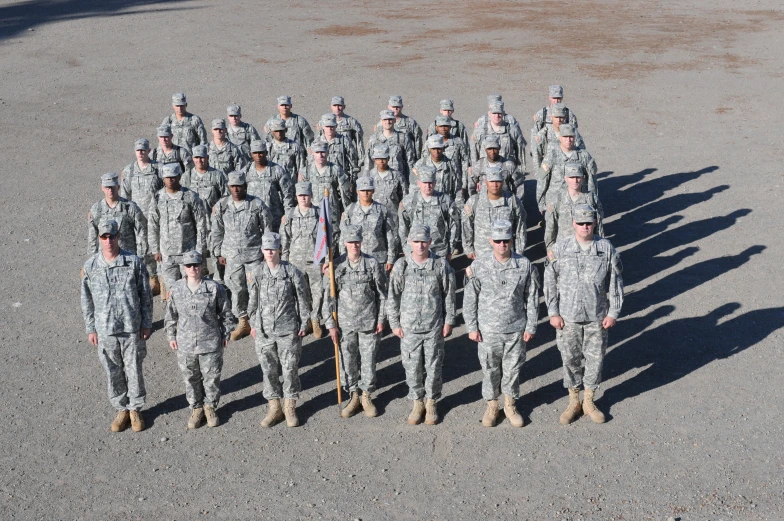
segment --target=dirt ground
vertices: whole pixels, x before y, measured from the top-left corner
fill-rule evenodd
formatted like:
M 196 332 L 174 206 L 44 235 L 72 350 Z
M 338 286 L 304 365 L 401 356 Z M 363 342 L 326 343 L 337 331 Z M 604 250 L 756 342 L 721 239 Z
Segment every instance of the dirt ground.
M 773 1 L 505 2 L 260 2 L 31 0 L 19 3 L 0 2 L 0 139 L 4 143 L 0 222 L 0 463 L 0 505 L 5 519 L 156 519 L 667 520 L 784 519 L 784 488 L 781 372 L 784 317 L 781 114 L 784 71 L 781 4 Z M 325 340 L 307 344 L 302 363 L 301 428 L 262 430 L 261 372 L 249 337 L 226 350 L 220 428 L 186 432 L 187 404 L 174 356 L 164 342 L 160 301 L 145 368 L 148 390 L 147 431 L 112 435 L 104 372 L 85 336 L 79 305 L 78 269 L 86 257 L 86 213 L 100 197 L 99 175 L 131 163 L 135 138 L 155 138 L 154 128 L 170 111 L 170 94 L 185 90 L 191 110 L 207 121 L 224 115 L 228 103 L 242 104 L 244 119 L 262 127 L 281 93 L 293 96 L 294 110 L 315 123 L 337 93 L 346 96 L 348 109 L 369 131 L 390 94 L 403 94 L 407 112 L 425 126 L 436 117 L 439 99 L 454 98 L 457 118 L 470 125 L 485 109 L 485 95 L 499 91 L 527 134 L 531 116 L 546 102 L 548 84 L 564 84 L 567 105 L 578 115 L 582 135 L 599 166 L 607 233 L 623 256 L 627 294 L 621 321 L 612 331 L 598 403 L 611 419 L 601 426 L 585 418 L 565 428 L 557 423 L 566 400 L 553 330 L 543 317 L 522 372 L 524 428 L 482 428 L 481 374 L 474 345 L 460 328 L 447 343 L 442 423 L 434 427 L 405 425 L 409 404 L 396 340 L 385 338 L 380 352 L 378 401 L 381 417 L 340 420 L 335 406 L 333 347 Z M 540 263 L 543 253 L 530 178 L 526 185 L 531 259 Z

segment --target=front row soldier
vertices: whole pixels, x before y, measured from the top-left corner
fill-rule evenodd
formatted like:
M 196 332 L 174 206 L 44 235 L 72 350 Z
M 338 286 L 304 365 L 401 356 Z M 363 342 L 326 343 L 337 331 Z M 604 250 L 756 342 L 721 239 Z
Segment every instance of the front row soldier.
M 342 232 L 346 253 L 338 257 L 334 262 L 336 299 L 331 299 L 329 279 L 324 280 L 324 301 L 331 303 L 323 309 L 325 324 L 334 343 L 340 340 L 341 362 L 341 380 L 350 395 L 350 400 L 341 411 L 341 417 L 348 418 L 355 415 L 361 408 L 368 417 L 377 417 L 377 410 L 372 401 L 372 394 L 376 388 L 376 357 L 379 345 L 379 337 L 384 327 L 384 311 L 387 294 L 386 272 L 373 256 L 361 252 L 363 237 L 363 228 L 356 225 L 347 225 Z M 338 324 L 334 321 L 331 313 L 333 309 L 337 312 Z
M 619 255 L 609 241 L 595 235 L 596 215 L 594 208 L 583 204 L 574 209 L 573 225 L 576 235 L 557 241 L 545 261 L 544 294 L 551 325 L 556 328 L 556 340 L 562 358 L 564 371 L 564 386 L 569 390 L 569 404 L 560 417 L 560 424 L 569 424 L 585 413 L 596 423 L 603 423 L 606 416 L 594 405 L 594 394 L 600 385 L 603 361 L 607 345 L 608 329 L 614 326 L 621 311 L 623 300 L 622 264 Z M 580 390 L 583 385 L 585 390 L 582 405 L 579 398 Z
M 280 255 L 281 243 L 279 234 L 270 231 L 262 237 L 262 248 L 264 260 L 248 277 L 250 297 L 248 307 L 248 314 L 253 321 L 252 335 L 255 339 L 255 348 L 263 372 L 264 386 L 263 395 L 268 401 L 268 411 L 261 423 L 261 427 L 270 427 L 285 419 L 288 427 L 297 427 L 299 423 L 295 409 L 297 399 L 301 390 L 301 382 L 298 374 L 302 343 L 310 315 L 308 299 L 308 289 L 303 273 L 289 262 L 282 261 Z M 285 400 L 281 411 L 281 398 Z M 283 376 L 283 385 L 279 380 Z
M 551 252 L 555 243 L 575 234 L 572 224 L 575 207 L 582 205 L 592 206 L 596 211 L 596 223 L 595 234 L 604 237 L 603 222 L 603 210 L 597 195 L 582 190 L 584 171 L 581 163 L 565 163 L 564 168 L 564 177 L 566 188 L 561 190 L 558 196 L 548 203 L 545 217 L 546 223 L 544 235 L 544 241 L 547 252 Z
M 512 250 L 513 224 L 506 220 L 497 220 L 492 224 L 491 243 L 493 253 L 480 255 L 467 269 L 463 311 L 469 338 L 478 343 L 478 354 L 483 373 L 482 396 L 488 402 L 482 421 L 483 426 L 492 427 L 496 425 L 499 409 L 498 399 L 503 392 L 504 398 L 504 412 L 512 427 L 522 427 L 524 423 L 522 416 L 516 411 L 515 403 L 519 396 L 519 375 L 526 357 L 526 345 L 536 333 L 538 318 L 538 300 L 539 280 L 537 270 L 526 257 Z
M 218 427 L 220 421 L 216 411 L 220 397 L 220 380 L 223 363 L 223 349 L 227 346 L 230 332 L 235 322 L 224 286 L 202 276 L 202 255 L 195 250 L 183 254 L 182 261 L 186 277 L 177 281 L 171 289 L 165 312 L 165 329 L 170 348 L 176 351 L 178 365 L 185 384 L 187 398 L 191 411 L 187 426 L 189 430 L 200 427 L 206 418 L 208 427 Z
M 362 229 L 365 239 L 362 243 L 362 252 L 372 256 L 388 273 L 391 269 L 396 258 L 397 244 L 396 223 L 386 206 L 373 200 L 375 185 L 373 178 L 366 176 L 362 176 L 357 181 L 357 186 L 358 201 L 348 206 L 341 217 L 341 235 L 347 226 L 354 225 L 358 226 Z M 341 247 L 341 253 L 345 253 L 345 248 Z
M 126 429 L 130 420 L 132 429 L 136 432 L 144 430 L 144 422 L 140 410 L 145 403 L 146 395 L 142 367 L 146 352 L 146 341 L 151 334 L 153 306 L 147 271 L 141 258 L 119 247 L 119 225 L 115 220 L 109 219 L 99 223 L 100 251 L 91 256 L 84 264 L 81 285 L 81 306 L 89 344 L 98 347 L 98 355 L 108 377 L 108 393 L 111 404 L 119 412 L 111 424 L 111 432 L 118 432 Z
M 88 214 L 88 254 L 92 255 L 99 251 L 98 226 L 104 220 L 113 219 L 118 223 L 119 231 L 119 245 L 121 249 L 128 251 L 143 258 L 147 251 L 147 221 L 140 209 L 135 203 L 119 196 L 119 190 L 118 173 L 107 173 L 101 176 L 101 185 L 104 195 L 104 199 L 93 204 Z
M 407 420 L 410 425 L 420 424 L 424 420 L 427 425 L 435 425 L 439 420 L 436 404 L 442 393 L 442 369 L 444 354 L 444 338 L 450 336 L 455 322 L 455 273 L 446 259 L 431 252 L 430 226 L 416 225 L 411 228 L 408 238 L 411 253 L 397 260 L 390 275 L 387 306 L 387 315 L 392 332 L 401 339 L 401 355 L 409 391 L 408 398 L 413 400 L 413 408 Z
M 418 190 L 414 191 L 406 196 L 401 203 L 399 214 L 399 238 L 405 254 L 409 251 L 407 242 L 410 230 L 417 224 L 429 226 L 431 242 L 430 249 L 437 255 L 445 258 L 449 261 L 459 241 L 458 224 L 458 217 L 452 200 L 448 195 L 435 191 L 436 169 L 429 165 L 422 165 L 419 169 L 417 178 Z

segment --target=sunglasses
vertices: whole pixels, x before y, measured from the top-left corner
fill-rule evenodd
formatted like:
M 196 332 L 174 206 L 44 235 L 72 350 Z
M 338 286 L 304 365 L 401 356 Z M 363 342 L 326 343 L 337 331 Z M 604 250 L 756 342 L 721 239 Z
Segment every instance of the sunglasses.
M 593 225 L 593 222 L 590 222 L 586 223 L 577 223 L 576 222 L 577 226 L 585 227 L 589 227 Z
M 116 240 L 118 239 L 117 235 L 103 235 L 102 234 L 101 239 L 106 240 Z
M 199 264 L 184 264 L 185 268 L 189 268 L 191 269 L 199 267 L 201 267 L 201 265 Z
M 498 244 L 504 243 L 505 244 L 510 243 L 511 239 L 508 239 L 504 240 L 492 240 L 493 243 Z

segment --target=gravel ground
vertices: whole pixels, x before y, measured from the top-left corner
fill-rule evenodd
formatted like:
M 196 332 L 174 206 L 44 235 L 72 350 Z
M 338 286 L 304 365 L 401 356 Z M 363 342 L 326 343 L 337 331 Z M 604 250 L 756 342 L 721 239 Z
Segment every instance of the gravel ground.
M 559 3 L 288 2 L 275 7 L 254 2 L 33 0 L 21 3 L 0 2 L 0 138 L 4 144 L 0 223 L 0 413 L 0 501 L 5 519 L 351 519 L 760 520 L 784 519 L 784 491 L 781 371 L 784 317 L 781 138 L 784 12 L 776 1 L 573 2 Z M 99 174 L 120 170 L 132 160 L 134 139 L 149 136 L 170 110 L 170 93 L 186 91 L 192 111 L 207 121 L 224 115 L 230 101 L 243 105 L 244 119 L 262 127 L 281 93 L 293 95 L 294 109 L 315 124 L 334 94 L 346 95 L 349 112 L 370 129 L 390 94 L 403 94 L 407 112 L 425 126 L 436 116 L 440 98 L 454 98 L 459 119 L 470 125 L 484 111 L 485 95 L 499 91 L 525 130 L 553 82 L 565 85 L 567 105 L 579 116 L 580 130 L 599 166 L 607 232 L 624 259 L 627 300 L 605 364 L 605 384 L 597 402 L 611 420 L 599 427 L 585 418 L 565 428 L 557 423 L 566 401 L 553 330 L 544 320 L 528 351 L 519 406 L 528 422 L 523 429 L 481 427 L 480 373 L 475 347 L 460 328 L 446 346 L 443 422 L 435 427 L 405 425 L 409 405 L 396 340 L 385 338 L 379 355 L 379 418 L 340 420 L 335 404 L 333 347 L 325 340 L 307 344 L 302 357 L 301 428 L 262 430 L 261 373 L 249 338 L 230 346 L 225 355 L 221 428 L 186 432 L 187 406 L 174 355 L 165 345 L 160 301 L 144 372 L 148 383 L 147 432 L 111 434 L 104 373 L 84 333 L 78 298 L 78 270 L 85 257 L 85 217 L 91 203 L 100 199 Z M 530 181 L 526 185 L 531 244 L 527 256 L 541 264 L 543 250 Z

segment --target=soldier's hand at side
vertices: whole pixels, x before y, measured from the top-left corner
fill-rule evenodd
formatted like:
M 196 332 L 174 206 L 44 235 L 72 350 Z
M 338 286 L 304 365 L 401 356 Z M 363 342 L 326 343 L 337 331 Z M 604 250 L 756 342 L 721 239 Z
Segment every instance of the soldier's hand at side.
M 158 262 L 162 262 L 162 254 L 160 253 L 154 253 L 153 255 L 154 259 Z
M 223 266 L 227 265 L 226 264 L 226 260 L 225 257 L 221 256 L 218 256 L 217 259 L 218 263 Z
M 482 342 L 483 340 L 480 331 L 473 331 L 475 332 L 470 332 L 468 333 L 469 339 L 475 342 Z
M 330 266 L 326 263 L 325 262 L 322 266 L 321 270 L 323 275 L 326 275 L 328 271 L 329 267 Z
M 450 336 L 452 332 L 453 326 L 449 324 L 444 324 L 443 331 L 442 333 L 444 338 L 446 338 Z
M 608 316 L 604 318 L 602 322 L 602 326 L 604 329 L 608 329 L 616 325 L 617 321 L 613 318 L 609 316 Z
M 389 272 L 390 271 L 392 270 L 393 266 L 393 264 L 391 263 L 386 263 L 385 266 L 385 271 Z
M 447 262 L 450 262 L 452 259 L 452 254 L 451 252 L 447 254 L 446 257 Z
M 169 341 L 170 348 L 173 350 L 177 350 L 178 348 L 178 346 L 176 340 L 173 340 Z
M 564 326 L 564 322 L 561 316 L 554 316 L 550 318 L 550 324 L 555 328 L 561 330 Z
M 527 343 L 531 341 L 533 339 L 534 335 L 530 333 L 526 332 L 524 332 L 523 335 L 523 341 Z
M 222 344 L 225 349 L 228 346 L 229 340 L 227 337 L 223 342 Z
M 251 335 L 255 340 L 256 336 L 256 328 L 251 328 Z
M 376 329 L 376 334 L 382 334 L 384 329 L 384 326 L 383 321 L 382 323 L 378 323 Z
M 92 333 L 88 334 L 88 341 L 91 345 L 96 346 L 98 345 L 98 337 L 97 333 Z
M 330 337 L 335 344 L 339 342 L 338 329 L 336 328 L 329 328 L 328 331 Z
M 305 337 L 307 334 L 307 332 L 305 331 L 300 331 L 296 334 L 300 337 Z
M 392 333 L 396 336 L 402 339 L 404 336 L 402 328 L 398 327 L 399 328 L 394 328 L 392 329 Z
M 140 337 L 142 340 L 146 340 L 150 338 L 151 334 L 151 329 L 149 328 L 141 328 L 140 331 Z
M 476 254 L 472 252 L 473 253 L 468 253 L 467 252 L 466 257 L 472 260 L 475 260 L 476 258 Z

